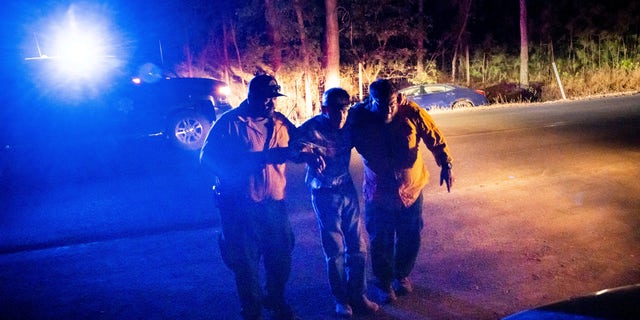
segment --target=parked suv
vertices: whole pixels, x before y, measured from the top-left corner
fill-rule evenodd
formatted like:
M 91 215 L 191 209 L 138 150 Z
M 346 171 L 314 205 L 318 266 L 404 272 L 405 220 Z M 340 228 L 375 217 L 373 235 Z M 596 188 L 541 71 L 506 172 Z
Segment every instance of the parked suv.
M 228 88 L 225 83 L 217 80 L 204 78 L 165 78 L 152 83 L 134 83 L 126 90 L 115 90 L 111 95 L 113 107 L 117 114 L 115 118 L 124 122 L 118 125 L 127 130 L 133 130 L 149 135 L 164 135 L 177 146 L 184 149 L 193 150 L 200 149 L 212 124 L 216 120 L 218 115 L 231 108 L 227 100 Z
M 113 141 L 126 145 L 151 137 L 165 137 L 181 149 L 196 150 L 201 147 L 212 124 L 221 113 L 231 108 L 227 100 L 228 88 L 225 83 L 217 80 L 204 78 L 160 78 L 148 82 L 134 81 L 130 78 L 122 78 L 98 85 L 93 81 L 86 81 L 80 85 L 55 82 L 47 82 L 45 77 L 24 73 L 23 81 L 12 81 L 9 97 L 4 101 L 5 105 L 0 112 L 0 117 L 5 124 L 0 133 L 0 146 L 11 149 L 37 148 L 43 145 L 71 146 Z

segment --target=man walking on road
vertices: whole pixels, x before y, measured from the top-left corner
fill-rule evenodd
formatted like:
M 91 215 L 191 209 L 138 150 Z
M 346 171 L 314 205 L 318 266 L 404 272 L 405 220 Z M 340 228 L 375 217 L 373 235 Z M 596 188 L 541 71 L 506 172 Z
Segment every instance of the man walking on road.
M 297 150 L 318 155 L 318 163 L 310 162 L 307 166 L 306 183 L 311 191 L 312 203 L 319 225 L 331 291 L 336 301 L 335 311 L 338 316 L 349 317 L 355 314 L 374 314 L 380 307 L 365 296 L 366 286 L 366 237 L 360 211 L 358 196 L 349 169 L 350 158 L 353 146 L 350 136 L 350 130 L 345 126 L 350 105 L 350 96 L 343 88 L 330 88 L 322 96 L 322 113 L 306 121 L 298 130 L 299 136 L 292 141 L 291 145 Z
M 370 84 L 370 98 L 353 107 L 351 111 L 352 138 L 355 147 L 362 157 L 364 165 L 363 197 L 365 201 L 366 227 L 370 237 L 372 267 L 380 302 L 387 303 L 397 300 L 397 295 L 404 295 L 413 291 L 409 276 L 415 264 L 420 245 L 420 233 L 423 227 L 422 208 L 423 200 L 422 191 L 428 182 L 428 175 L 419 146 L 421 140 L 433 155 L 437 164 L 441 167 L 440 184 L 446 183 L 447 191 L 451 188 L 454 180 L 451 171 L 451 157 L 443 136 L 429 114 L 415 103 L 407 101 L 397 90 L 389 80 L 379 79 Z
M 210 130 L 201 152 L 201 163 L 217 177 L 216 187 L 222 230 L 219 242 L 222 257 L 225 263 L 234 273 L 241 306 L 241 314 L 244 319 L 262 319 L 262 306 L 273 310 L 275 319 L 287 320 L 295 318 L 292 310 L 285 300 L 285 286 L 290 274 L 294 237 L 289 218 L 285 209 L 284 194 L 286 181 L 285 164 L 289 153 L 287 148 L 291 134 L 296 128 L 283 114 L 274 111 L 276 98 L 282 96 L 275 78 L 267 75 L 258 75 L 249 82 L 248 98 L 237 107 L 223 114 Z M 261 289 L 259 266 L 262 257 L 264 265 L 266 278 L 265 295 Z

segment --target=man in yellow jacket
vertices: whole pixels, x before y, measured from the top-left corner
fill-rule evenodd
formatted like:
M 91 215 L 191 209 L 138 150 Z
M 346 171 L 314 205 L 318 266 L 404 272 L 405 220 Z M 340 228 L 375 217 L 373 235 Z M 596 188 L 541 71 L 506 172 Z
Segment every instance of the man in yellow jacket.
M 421 140 L 433 155 L 437 164 L 441 167 L 440 185 L 445 183 L 449 191 L 454 181 L 451 171 L 451 156 L 444 138 L 429 114 L 415 103 L 407 101 L 397 90 L 389 80 L 379 79 L 370 84 L 370 98 L 353 107 L 350 114 L 353 144 L 362 157 L 364 165 L 363 195 L 365 202 L 366 227 L 370 237 L 372 267 L 381 303 L 388 303 L 397 299 L 397 295 L 409 294 L 413 289 L 409 276 L 415 264 L 420 245 L 420 233 L 423 226 L 422 209 L 423 201 L 422 190 L 428 184 L 429 176 L 419 146 Z

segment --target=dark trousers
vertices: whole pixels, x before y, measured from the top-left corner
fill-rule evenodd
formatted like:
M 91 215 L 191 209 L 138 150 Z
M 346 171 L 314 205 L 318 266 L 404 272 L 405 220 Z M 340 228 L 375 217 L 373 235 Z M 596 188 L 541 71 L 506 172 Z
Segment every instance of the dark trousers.
M 262 304 L 268 302 L 273 309 L 286 306 L 285 297 L 285 286 L 290 274 L 294 237 L 289 219 L 286 210 L 284 201 L 275 201 L 269 200 L 258 203 L 250 202 L 246 200 L 221 199 L 219 206 L 221 215 L 222 233 L 219 243 L 223 260 L 228 267 L 234 272 L 237 289 L 242 309 L 241 314 L 246 319 L 258 318 L 262 311 Z M 260 281 L 259 264 L 263 257 L 266 280 L 265 290 L 266 296 L 263 294 Z
M 409 276 L 415 264 L 420 246 L 420 233 L 423 227 L 422 208 L 423 198 L 421 194 L 414 204 L 407 208 L 393 210 L 382 208 L 371 203 L 365 203 L 366 217 L 366 225 L 371 244 L 370 248 L 373 274 L 382 288 L 388 288 L 392 283 L 394 279 L 400 279 Z
M 347 185 L 337 188 L 327 188 L 312 190 L 312 202 L 318 221 L 331 291 L 337 303 L 347 304 L 361 302 L 366 289 L 366 275 L 365 271 L 366 251 L 366 240 L 360 216 L 359 202 L 355 186 Z

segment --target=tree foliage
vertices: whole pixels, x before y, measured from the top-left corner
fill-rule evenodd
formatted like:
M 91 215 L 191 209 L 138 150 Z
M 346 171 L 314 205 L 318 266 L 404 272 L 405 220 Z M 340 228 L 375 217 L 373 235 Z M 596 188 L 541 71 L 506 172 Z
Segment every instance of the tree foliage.
M 469 64 L 466 71 L 470 78 L 471 85 L 481 87 L 502 81 L 519 82 L 520 27 L 519 1 L 482 0 L 436 1 L 414 0 L 338 0 L 342 85 L 354 95 L 375 78 L 386 77 L 394 79 L 400 84 L 415 82 L 448 82 L 457 48 L 458 55 L 469 52 Z M 213 77 L 228 75 L 232 82 L 244 85 L 256 72 L 276 73 L 289 97 L 286 108 L 292 110 L 304 104 L 299 98 L 306 96 L 303 83 L 313 82 L 313 99 L 318 102 L 323 82 L 324 30 L 324 0 L 297 1 L 302 8 L 302 25 L 292 0 L 268 0 L 274 9 L 271 20 L 276 22 L 270 30 L 265 13 L 265 0 L 246 0 L 219 2 L 187 0 L 191 12 L 198 15 L 198 20 L 189 21 L 183 28 L 189 35 L 184 44 L 184 62 L 175 71 L 179 73 L 208 74 Z M 564 76 L 580 76 L 597 69 L 636 71 L 640 55 L 640 3 L 632 1 L 557 0 L 552 2 L 542 1 L 527 1 L 529 58 L 528 64 L 530 81 L 554 83 L 550 67 L 554 60 Z M 240 87 L 235 90 L 241 97 L 245 91 Z M 311 80 L 305 80 L 305 74 L 311 74 Z M 305 51 L 301 45 L 301 39 L 305 40 Z M 274 48 L 274 33 L 278 40 Z M 463 80 L 455 76 L 454 81 Z

